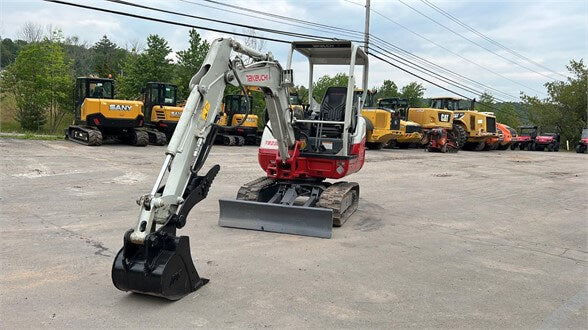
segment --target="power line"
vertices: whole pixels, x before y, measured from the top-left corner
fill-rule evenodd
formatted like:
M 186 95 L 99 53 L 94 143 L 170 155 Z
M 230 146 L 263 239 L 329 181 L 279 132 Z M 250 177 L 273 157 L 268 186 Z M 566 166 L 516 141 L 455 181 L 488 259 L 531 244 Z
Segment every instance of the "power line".
M 107 1 L 135 7 L 140 8 L 181 16 L 200 19 L 203 19 L 215 22 L 220 22 L 214 19 L 204 18 L 197 16 L 152 7 L 131 3 L 121 0 L 107 0 Z M 475 90 L 470 87 L 445 77 L 441 76 L 436 78 L 453 85 L 471 93 L 481 93 Z M 392 53 L 392 55 L 397 57 L 407 65 L 411 68 L 424 73 L 427 71 L 435 76 L 435 73 L 396 55 Z M 290 36 L 296 35 L 305 37 L 310 38 L 321 38 L 313 35 L 302 34 L 296 33 L 289 33 Z M 228 21 L 222 21 L 223 25 L 224 24 L 234 25 L 243 27 L 252 28 L 252 26 L 246 26 L 241 24 L 235 23 Z M 279 30 L 268 29 L 261 27 L 255 27 L 258 29 L 263 31 L 267 31 L 274 32 Z M 381 50 L 386 51 L 384 48 L 379 47 Z M 329 39 L 326 37 L 321 37 L 324 39 Z M 278 31 L 283 33 L 283 31 Z
M 431 84 L 451 93 L 453 93 L 464 98 L 468 100 L 473 100 L 473 99 L 446 87 L 443 86 L 423 77 L 401 67 L 372 53 L 373 52 L 382 56 L 384 56 L 391 60 L 395 60 L 380 51 L 372 49 L 368 54 L 390 65 L 411 75 L 415 77 Z M 501 109 L 496 108 L 493 104 L 477 101 L 477 103 L 484 105 L 492 109 L 493 110 L 498 111 Z M 501 102 L 507 102 L 496 98 L 495 99 Z M 397 64 L 399 62 L 396 60 Z
M 328 32 L 323 29 L 308 26 L 308 24 L 304 25 L 300 24 L 296 24 L 291 22 L 274 19 L 266 17 L 262 17 L 258 15 L 254 15 L 240 12 L 228 9 L 221 8 L 210 5 L 202 4 L 187 0 L 177 0 L 186 3 L 212 9 L 226 13 L 231 13 L 248 17 L 272 22 L 304 29 L 312 30 L 322 32 Z M 353 38 L 362 37 L 349 32 L 347 33 L 342 33 L 343 35 L 350 36 Z
M 283 43 L 290 43 L 291 41 L 264 37 L 251 35 L 204 27 L 183 23 L 149 17 L 102 8 L 73 3 L 57 0 L 42 0 L 44 1 L 81 8 L 93 10 L 135 18 L 153 21 L 161 23 L 192 28 L 197 28 L 210 31 L 219 32 L 236 35 L 255 38 L 265 40 Z M 370 55 L 375 57 L 401 70 L 422 80 L 430 83 L 442 89 L 460 96 L 466 99 L 470 99 L 468 97 L 420 76 L 410 71 L 392 63 L 380 57 L 370 53 Z M 376 50 L 375 52 L 388 57 L 390 57 Z M 486 104 L 488 106 L 496 110 L 492 105 Z
M 192 15 L 168 10 L 146 6 L 122 0 L 105 0 L 110 2 L 154 11 L 186 17 L 191 18 L 229 25 L 272 33 L 308 39 L 320 40 L 324 40 L 333 39 L 328 37 L 297 33 L 266 28 L 256 26 L 248 25 L 220 20 L 199 16 Z
M 81 8 L 93 10 L 140 19 L 145 20 L 153 21 L 161 23 L 168 24 L 190 28 L 195 28 L 215 32 L 225 33 L 230 35 L 234 35 L 246 37 L 250 37 L 258 39 L 276 42 L 281 43 L 291 43 L 291 41 L 272 38 L 261 36 L 253 36 L 248 34 L 212 28 L 183 23 L 144 16 L 123 12 L 102 8 L 73 3 L 57 0 L 42 0 L 44 1 Z
M 293 18 L 265 12 L 261 11 L 229 4 L 227 4 L 212 0 L 200 0 L 202 1 L 216 4 L 248 12 L 253 12 L 258 14 L 272 17 L 276 17 L 283 20 L 300 22 L 306 24 L 305 28 L 311 28 L 307 25 L 318 26 L 334 30 L 341 34 L 341 30 L 348 31 L 346 34 L 356 34 L 359 36 L 363 36 L 363 32 L 355 30 L 347 29 L 314 22 L 310 21 Z M 392 47 L 420 61 L 436 67 L 456 77 L 464 79 L 485 89 L 490 90 L 516 100 L 518 97 L 512 95 L 464 76 L 460 74 L 445 68 L 423 58 L 386 41 L 372 34 L 369 35 L 374 38 L 373 39 Z M 471 62 L 486 70 L 512 82 L 530 90 L 534 89 L 519 83 L 509 78 L 480 65 L 476 63 Z M 186 0 L 180 0 L 180 1 L 202 6 L 207 6 L 205 5 Z M 361 4 L 346 0 L 351 3 L 362 6 Z M 222 10 L 222 9 L 215 7 L 211 7 L 218 10 Z M 382 16 L 382 14 L 371 9 L 376 13 Z M 248 14 L 238 13 L 239 14 L 249 16 Z M 320 29 L 321 32 L 327 32 L 324 30 Z M 541 93 L 540 91 L 535 90 L 536 92 Z
M 473 61 L 430 39 L 414 31 L 392 19 L 378 11 L 372 8 L 372 12 L 391 22 L 407 31 L 421 38 L 454 55 L 486 71 L 498 76 L 515 84 L 519 86 L 533 91 L 542 94 L 546 94 L 543 92 L 538 90 L 524 84 L 518 82 L 502 74 L 488 68 Z M 496 92 L 502 93 L 514 98 L 518 98 L 511 95 L 491 87 L 485 87 Z M 472 81 L 472 80 L 459 74 L 458 74 L 461 78 Z M 361 6 L 361 4 L 354 3 L 356 4 Z M 345 0 L 349 2 L 351 1 Z
M 420 11 L 402 0 L 396 0 L 408 7 L 422 16 L 426 17 L 426 18 L 440 26 L 456 35 L 457 35 L 475 45 L 511 63 L 527 70 L 535 73 L 545 77 L 551 80 L 555 80 L 553 78 L 546 75 L 533 69 L 529 68 L 511 60 L 504 56 L 495 52 L 492 50 L 474 41 L 460 33 L 450 28 L 429 16 Z
M 459 82 L 446 77 L 435 75 L 435 73 L 430 70 L 423 67 L 417 64 L 415 64 L 399 56 L 384 49 L 377 45 L 372 44 L 372 46 L 380 50 L 382 55 L 397 62 L 404 62 L 406 66 L 425 74 L 432 76 L 439 80 L 471 93 L 475 95 L 481 94 L 481 92 Z M 383 53 L 387 54 L 388 55 L 383 55 Z M 498 99 L 502 102 L 503 100 Z M 391 58 L 394 57 L 394 59 Z
M 507 51 L 513 55 L 525 61 L 526 61 L 562 77 L 566 78 L 568 77 L 543 65 L 529 58 L 510 48 L 505 46 L 497 41 L 480 32 L 479 31 L 460 20 L 456 17 L 427 0 L 420 0 L 425 4 L 453 21 L 458 24 L 472 32 L 489 42 Z

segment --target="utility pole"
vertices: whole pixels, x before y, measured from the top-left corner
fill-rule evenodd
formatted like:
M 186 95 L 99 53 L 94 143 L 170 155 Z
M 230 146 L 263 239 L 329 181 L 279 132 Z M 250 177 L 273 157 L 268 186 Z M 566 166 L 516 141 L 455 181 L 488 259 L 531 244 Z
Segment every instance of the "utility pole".
M 366 0 L 366 4 L 365 6 L 366 10 L 365 15 L 365 19 L 364 38 L 364 50 L 367 54 L 368 53 L 369 45 L 369 31 L 370 11 L 370 0 Z

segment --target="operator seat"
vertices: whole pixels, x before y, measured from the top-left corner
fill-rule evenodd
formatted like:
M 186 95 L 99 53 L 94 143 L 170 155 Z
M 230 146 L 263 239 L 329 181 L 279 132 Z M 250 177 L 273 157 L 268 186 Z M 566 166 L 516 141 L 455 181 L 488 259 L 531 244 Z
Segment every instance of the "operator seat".
M 347 87 L 328 87 L 324 97 L 321 104 L 320 111 L 320 120 L 335 121 L 344 121 L 345 115 L 345 110 L 347 94 Z

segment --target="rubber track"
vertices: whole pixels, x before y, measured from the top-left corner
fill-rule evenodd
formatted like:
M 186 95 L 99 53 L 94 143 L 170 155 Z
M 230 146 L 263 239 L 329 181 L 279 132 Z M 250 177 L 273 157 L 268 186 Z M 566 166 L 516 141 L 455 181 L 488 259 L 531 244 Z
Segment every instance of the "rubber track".
M 241 200 L 254 201 L 258 201 L 259 194 L 261 190 L 275 184 L 275 180 L 267 177 L 261 177 L 245 184 L 240 188 L 237 194 L 237 199 Z
M 85 132 L 88 136 L 88 141 L 78 140 L 75 136 L 71 136 L 70 137 L 68 133 L 67 139 L 74 142 L 84 145 L 89 146 L 98 146 L 102 145 L 103 137 L 100 131 L 96 129 L 86 128 L 79 126 L 70 126 L 67 132 L 76 130 Z
M 354 213 L 358 206 L 359 194 L 359 184 L 354 182 L 338 182 L 333 184 L 323 191 L 317 204 L 317 207 L 327 208 L 333 210 L 333 224 L 338 227 L 344 224 L 350 216 Z M 350 206 L 345 210 L 341 210 L 341 203 L 344 198 L 354 190 L 357 191 L 355 198 Z
M 148 145 L 149 143 L 149 137 L 147 132 L 143 131 L 136 130 L 132 133 L 135 134 L 135 139 L 132 140 L 131 144 L 137 146 L 139 146 L 143 147 Z

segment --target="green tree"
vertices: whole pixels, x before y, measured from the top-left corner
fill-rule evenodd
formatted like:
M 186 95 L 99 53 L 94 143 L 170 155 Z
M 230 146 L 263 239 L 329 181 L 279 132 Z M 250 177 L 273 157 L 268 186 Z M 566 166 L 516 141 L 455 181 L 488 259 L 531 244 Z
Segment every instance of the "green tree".
M 28 43 L 22 40 L 13 40 L 6 38 L 1 40 L 0 47 L 0 68 L 4 68 L 15 61 L 16 58 L 20 49 Z
M 516 109 L 514 105 L 510 103 L 505 103 L 496 109 L 495 114 L 497 122 L 507 125 L 513 128 L 518 128 L 521 124 L 521 122 L 519 114 Z
M 382 86 L 375 89 L 377 90 L 376 99 L 385 98 L 389 98 L 396 97 L 400 96 L 397 85 L 392 81 L 390 80 L 384 80 Z
M 186 99 L 189 94 L 189 83 L 191 79 L 199 70 L 205 58 L 210 46 L 206 40 L 202 39 L 198 32 L 194 29 L 189 30 L 189 45 L 188 49 L 177 52 L 178 62 L 176 68 L 176 77 L 174 81 L 178 88 L 178 99 Z
M 20 52 L 14 63 L 7 67 L 2 76 L 3 90 L 13 94 L 15 98 L 17 107 L 17 120 L 24 130 L 39 131 L 46 123 L 50 132 L 55 132 L 66 113 L 73 111 L 71 90 L 73 85 L 73 78 L 71 74 L 71 62 L 65 54 L 62 45 L 50 38 L 43 41 L 27 45 Z
M 408 99 L 409 105 L 411 107 L 417 107 L 424 106 L 421 100 L 425 92 L 426 88 L 420 84 L 416 82 L 412 82 L 407 85 L 403 86 L 401 90 L 401 97 Z
M 569 140 L 573 143 L 579 140 L 582 128 L 585 128 L 587 123 L 588 101 L 588 87 L 587 83 L 588 79 L 588 71 L 582 59 L 579 61 L 571 60 L 567 68 L 571 75 L 566 81 L 559 81 L 549 82 L 545 84 L 548 93 L 548 97 L 542 100 L 537 97 L 523 94 L 522 98 L 524 102 L 524 110 L 527 117 L 530 122 L 541 127 L 543 131 L 553 131 L 561 133 L 562 137 L 562 141 Z
M 495 112 L 495 100 L 494 98 L 489 92 L 485 91 L 480 96 L 475 106 L 476 110 L 480 111 L 481 112 Z
M 123 66 L 123 73 L 117 77 L 117 98 L 134 99 L 140 95 L 141 89 L 148 81 L 171 82 L 173 74 L 173 65 L 168 57 L 172 49 L 168 45 L 167 41 L 157 35 L 150 35 L 147 39 L 147 49 L 143 52 L 137 55 L 131 54 L 127 57 Z
M 126 51 L 120 48 L 105 35 L 91 47 L 92 54 L 91 59 L 93 70 L 99 77 L 108 77 L 109 74 L 116 77 L 120 71 L 124 60 L 126 56 Z
M 325 75 L 321 77 L 314 83 L 313 88 L 313 96 L 317 102 L 321 102 L 323 98 L 327 88 L 332 86 L 335 87 L 347 87 L 348 83 L 348 76 L 343 73 L 339 73 L 334 76 Z

